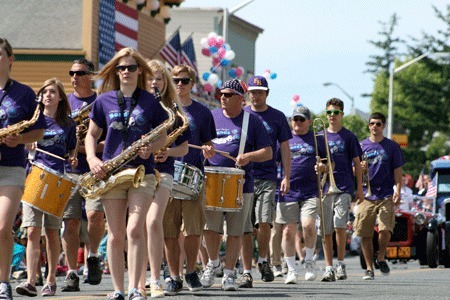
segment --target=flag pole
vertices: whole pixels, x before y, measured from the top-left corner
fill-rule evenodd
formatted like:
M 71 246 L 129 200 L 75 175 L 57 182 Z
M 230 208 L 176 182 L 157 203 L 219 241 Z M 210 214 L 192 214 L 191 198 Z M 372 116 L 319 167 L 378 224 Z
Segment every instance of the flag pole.
M 166 39 L 164 43 L 160 46 L 156 52 L 156 53 L 153 54 L 152 57 L 155 57 L 169 41 L 174 37 L 177 32 L 179 32 L 179 31 L 182 26 L 178 26 L 177 28 L 168 39 Z
M 188 42 L 189 38 L 191 38 L 193 36 L 194 32 L 191 32 L 187 38 L 186 38 L 182 44 L 182 47 L 186 42 L 187 40 Z

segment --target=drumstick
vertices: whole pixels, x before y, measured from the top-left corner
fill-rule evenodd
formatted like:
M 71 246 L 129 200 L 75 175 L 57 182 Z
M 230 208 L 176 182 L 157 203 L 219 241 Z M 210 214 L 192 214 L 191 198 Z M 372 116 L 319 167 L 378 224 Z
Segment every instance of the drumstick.
M 41 152 L 45 154 L 61 160 L 66 161 L 64 160 L 66 159 L 61 157 L 46 151 L 38 148 L 36 146 L 35 150 Z
M 222 155 L 236 162 L 236 158 L 230 155 L 230 153 L 228 152 L 223 151 L 219 150 L 215 150 L 216 153 L 217 151 L 217 153 Z M 202 147 L 200 146 L 195 145 L 191 144 L 188 144 L 188 146 L 196 149 L 202 149 Z

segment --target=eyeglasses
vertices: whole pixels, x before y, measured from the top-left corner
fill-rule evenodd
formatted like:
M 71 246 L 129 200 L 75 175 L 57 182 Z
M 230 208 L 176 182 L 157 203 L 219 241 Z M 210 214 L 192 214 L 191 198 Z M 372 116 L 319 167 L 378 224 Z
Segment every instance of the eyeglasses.
M 379 127 L 383 126 L 382 125 L 382 123 L 380 122 L 370 122 L 369 125 L 371 126 L 375 125 Z
M 130 72 L 134 72 L 138 69 L 138 65 L 117 65 L 116 68 L 116 70 L 120 71 L 124 72 L 122 71 L 128 70 Z
M 83 76 L 89 74 L 90 74 L 90 72 L 84 71 L 69 71 L 70 78 L 71 77 L 72 77 L 76 74 L 78 76 Z
M 344 112 L 341 110 L 328 110 L 327 109 L 326 114 L 330 116 L 334 115 L 338 115 Z
M 191 78 L 173 78 L 173 82 L 176 84 L 178 84 L 180 82 L 184 85 L 190 84 L 189 83 L 191 80 Z
M 299 122 L 304 122 L 307 120 L 303 117 L 299 116 L 295 116 L 294 118 L 293 116 L 293 120 L 294 122 L 298 122 L 301 121 Z
M 229 98 L 237 94 L 235 93 L 228 93 L 224 92 L 223 94 L 221 91 L 220 95 L 222 96 L 222 94 L 225 98 Z

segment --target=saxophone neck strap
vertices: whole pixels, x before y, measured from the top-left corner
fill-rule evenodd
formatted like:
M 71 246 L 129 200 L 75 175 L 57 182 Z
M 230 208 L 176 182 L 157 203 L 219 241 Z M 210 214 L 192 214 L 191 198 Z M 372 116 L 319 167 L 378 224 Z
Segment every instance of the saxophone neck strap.
M 123 134 L 123 136 L 124 150 L 126 147 L 127 135 L 127 131 L 130 118 L 132 113 L 138 102 L 140 94 L 140 89 L 138 88 L 137 87 L 132 96 L 132 98 L 131 105 L 127 116 L 125 119 L 125 106 L 126 108 L 124 96 L 120 88 L 117 92 L 117 99 L 121 114 L 121 119 L 123 126 L 122 130 Z

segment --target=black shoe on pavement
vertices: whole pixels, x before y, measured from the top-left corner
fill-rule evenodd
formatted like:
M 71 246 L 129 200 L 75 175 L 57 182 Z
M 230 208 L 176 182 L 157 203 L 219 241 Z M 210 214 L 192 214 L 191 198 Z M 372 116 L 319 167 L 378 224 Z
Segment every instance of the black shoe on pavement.
M 370 270 L 366 270 L 365 273 L 365 274 L 362 279 L 365 280 L 374 280 L 374 272 Z
M 185 275 L 185 279 L 189 289 L 191 292 L 195 292 L 203 290 L 203 287 L 196 271 L 193 272 Z
M 379 268 L 381 272 L 382 275 L 387 276 L 389 275 L 390 271 L 390 269 L 387 263 L 385 262 L 387 261 L 378 261 Z
M 66 280 L 66 286 L 62 287 L 61 291 L 64 292 L 76 292 L 80 291 L 79 284 L 79 278 L 77 274 L 73 272 L 71 272 L 67 275 Z
M 261 273 L 261 277 L 262 281 L 266 282 L 270 282 L 274 280 L 274 274 L 273 274 L 271 265 L 267 262 L 262 262 L 264 263 L 258 263 L 258 266 Z
M 87 257 L 88 272 L 86 280 L 89 284 L 93 285 L 97 285 L 101 283 L 102 277 L 102 271 L 100 265 L 100 261 L 98 257 L 93 256 L 88 258 Z
M 253 279 L 251 274 L 249 273 L 245 273 L 241 275 L 238 280 L 238 287 L 241 288 L 253 288 Z

